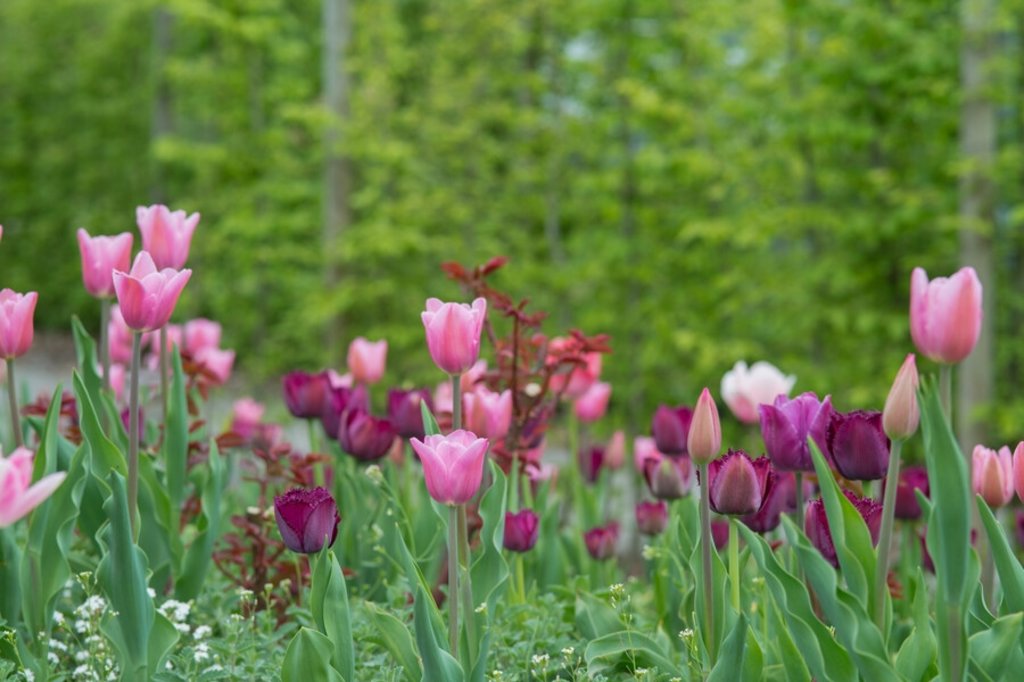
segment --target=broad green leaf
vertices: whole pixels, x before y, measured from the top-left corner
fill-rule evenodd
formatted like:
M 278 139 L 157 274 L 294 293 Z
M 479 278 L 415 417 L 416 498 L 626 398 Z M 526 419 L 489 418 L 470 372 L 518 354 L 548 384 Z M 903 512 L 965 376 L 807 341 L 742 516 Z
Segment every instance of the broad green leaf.
M 1021 671 L 1008 669 L 1007 663 L 1015 653 L 1019 651 L 1021 644 L 1021 636 L 1024 631 L 1024 613 L 1018 612 L 996 619 L 991 628 L 970 637 L 969 642 L 971 676 L 978 679 L 1005 680 L 1018 680 Z
M 621 669 L 632 670 L 639 668 L 650 668 L 669 675 L 682 675 L 681 670 L 663 649 L 647 635 L 636 631 L 623 630 L 604 635 L 590 641 L 585 650 L 584 657 L 591 675 L 607 675 Z
M 1019 612 L 1024 611 L 1024 569 L 1011 548 L 1003 528 L 983 499 L 978 495 L 977 502 L 980 518 L 984 526 L 988 542 L 999 577 L 999 581 L 1003 592 L 1003 612 Z
M 930 619 L 928 597 L 928 593 L 923 574 L 919 568 L 914 585 L 915 592 L 913 602 L 913 628 L 901 646 L 895 660 L 897 673 L 911 682 L 920 682 L 930 669 L 934 669 L 937 647 Z
M 310 682 L 314 680 L 321 682 L 354 682 L 347 680 L 330 664 L 333 648 L 329 639 L 321 633 L 303 626 L 293 637 L 287 648 L 281 672 L 282 682 Z
M 465 678 L 464 672 L 458 661 L 447 650 L 440 645 L 434 629 L 429 609 L 434 605 L 433 598 L 420 585 L 416 591 L 414 610 L 414 627 L 416 639 L 423 667 L 423 682 L 462 682 Z
M 314 563 L 310 596 L 311 609 L 318 628 L 331 641 L 333 648 L 331 659 L 332 666 L 339 671 L 346 680 L 355 680 L 355 659 L 347 587 L 342 571 L 336 557 L 326 544 L 317 556 Z
M 199 595 L 212 562 L 213 546 L 220 537 L 222 524 L 221 501 L 227 482 L 224 459 L 220 454 L 215 440 L 211 440 L 206 470 L 198 485 L 201 489 L 202 511 L 196 523 L 197 534 L 185 553 L 180 575 L 176 580 L 175 592 L 178 599 L 192 599 Z
M 749 630 L 746 618 L 742 613 L 737 619 L 719 654 L 717 662 L 707 679 L 707 682 L 753 682 L 761 679 L 763 658 L 761 651 Z
M 73 382 L 78 405 L 80 426 L 84 440 L 91 452 L 93 474 L 101 480 L 107 480 L 110 471 L 115 471 L 123 476 L 127 476 L 127 466 L 125 454 L 115 446 L 104 433 L 99 421 L 96 410 L 83 380 L 76 370 L 73 375 Z
M 372 626 L 370 639 L 388 651 L 396 661 L 403 669 L 403 678 L 408 682 L 416 682 L 422 678 L 422 668 L 417 654 L 414 640 L 407 624 L 401 621 L 389 612 L 370 601 L 366 601 L 361 604 L 366 615 Z
M 507 501 L 507 480 L 503 472 L 492 460 L 488 460 L 493 482 L 481 499 L 479 506 L 479 512 L 483 520 L 483 527 L 480 533 L 482 552 L 472 565 L 472 582 L 474 605 L 487 604 L 488 617 L 493 618 L 498 604 L 507 589 L 509 570 L 503 550 L 504 526 Z
M 576 597 L 575 616 L 576 627 L 586 640 L 592 640 L 626 629 L 624 624 L 615 610 L 605 602 L 586 592 L 579 592 Z

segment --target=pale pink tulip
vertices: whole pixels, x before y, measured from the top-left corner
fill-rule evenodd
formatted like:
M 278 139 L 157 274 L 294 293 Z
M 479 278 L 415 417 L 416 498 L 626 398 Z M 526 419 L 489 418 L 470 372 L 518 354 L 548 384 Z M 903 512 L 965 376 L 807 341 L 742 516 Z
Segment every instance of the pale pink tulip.
M 951 364 L 959 363 L 967 357 L 975 347 L 981 330 L 982 314 L 982 286 L 974 269 L 970 267 L 964 267 L 950 277 L 938 277 L 930 281 L 922 268 L 915 268 L 912 274 L 910 300 L 910 326 L 912 339 L 918 350 L 927 357 L 937 362 Z
M 716 404 L 709 391 L 705 386 L 695 407 L 688 435 L 688 452 L 693 461 L 700 464 L 707 463 L 717 457 L 721 448 L 722 439 L 719 416 Z
M 450 381 L 443 381 L 436 386 L 433 395 L 433 405 L 436 413 L 452 413 L 453 409 L 453 399 L 452 386 Z
M 604 458 L 604 465 L 610 469 L 615 470 L 620 469 L 623 465 L 625 461 L 625 452 L 626 448 L 625 433 L 621 430 L 616 430 L 613 434 L 606 447 Z
M 223 385 L 230 377 L 235 359 L 235 351 L 216 348 L 206 347 L 199 350 L 195 357 L 196 362 L 205 370 L 216 385 Z
M 112 362 L 127 364 L 131 362 L 132 346 L 132 332 L 125 322 L 120 310 L 120 306 L 115 304 L 111 307 L 108 325 L 108 340 L 109 352 Z
M 978 444 L 974 449 L 972 455 L 972 469 L 973 489 L 975 493 L 981 496 L 990 507 L 1000 507 L 1005 505 L 1011 500 L 1014 493 L 1014 476 L 1013 457 L 1008 447 L 1004 445 L 998 452 Z
M 137 207 L 137 223 L 142 236 L 142 250 L 149 252 L 156 266 L 161 269 L 182 269 L 188 258 L 192 236 L 200 218 L 198 212 L 187 216 L 183 210 L 171 211 L 164 205 L 155 205 L 148 207 Z
M 180 295 L 191 275 L 190 268 L 179 271 L 169 268 L 158 270 L 148 251 L 143 251 L 138 254 L 129 273 L 115 271 L 113 277 L 115 289 L 123 318 L 128 327 L 135 331 L 147 332 L 161 328 L 168 322 Z
M 463 393 L 468 393 L 473 391 L 478 383 L 483 379 L 487 371 L 488 364 L 486 360 L 479 360 L 460 376 L 460 387 Z
M 426 301 L 426 311 L 420 314 L 425 328 L 429 352 L 436 365 L 443 371 L 451 375 L 458 375 L 471 368 L 478 359 L 480 347 L 480 338 L 486 315 L 486 300 L 478 297 L 471 305 L 456 303 L 445 303 L 435 298 L 431 298 Z
M 7 459 L 0 454 L 0 528 L 9 526 L 23 517 L 44 501 L 59 487 L 66 477 L 66 472 L 58 472 L 44 476 L 33 485 L 32 481 L 34 453 L 26 448 L 20 446 Z
M 333 389 L 348 388 L 352 388 L 354 385 L 353 377 L 351 373 L 339 374 L 333 369 L 328 369 L 326 372 L 329 384 Z
M 895 379 L 885 404 L 883 412 L 883 427 L 886 434 L 891 440 L 900 440 L 908 438 L 916 432 L 920 419 L 920 412 L 917 400 L 917 390 L 919 381 L 914 354 L 908 354 Z
M 757 423 L 759 419 L 758 405 L 771 405 L 778 395 L 788 396 L 796 380 L 795 376 L 786 376 L 773 365 L 765 361 L 756 362 L 748 368 L 745 362 L 739 361 L 723 377 L 721 384 L 721 394 L 723 399 L 737 418 L 744 423 Z
M 11 359 L 18 357 L 26 353 L 31 347 L 34 335 L 34 312 L 38 297 L 36 292 L 21 294 L 5 288 L 0 293 L 0 357 Z
M 594 382 L 586 391 L 575 400 L 574 409 L 579 420 L 583 422 L 595 422 L 602 418 L 606 412 L 612 389 L 611 384 L 604 382 Z
M 251 397 L 246 397 L 233 402 L 233 408 L 231 430 L 246 439 L 251 439 L 260 425 L 265 412 L 265 406 Z
M 119 362 L 110 365 L 110 376 L 109 380 L 111 388 L 114 393 L 116 401 L 120 401 L 123 397 L 126 384 L 127 370 L 125 366 Z
M 466 503 L 475 495 L 481 484 L 485 459 L 488 447 L 488 441 L 470 432 L 459 429 L 447 435 L 429 435 L 422 441 L 416 438 L 410 439 L 411 445 L 420 458 L 423 467 L 427 489 L 433 499 L 443 504 L 453 506 Z
M 510 389 L 499 393 L 491 391 L 482 386 L 478 386 L 472 393 L 463 394 L 463 416 L 465 423 L 470 431 L 484 436 L 492 441 L 500 440 L 506 436 L 511 425 L 512 413 L 512 395 Z
M 113 236 L 101 236 L 91 237 L 84 228 L 78 228 L 77 235 L 81 258 L 83 282 L 87 291 L 96 298 L 112 298 L 115 294 L 112 277 L 113 270 L 127 271 L 130 267 L 133 242 L 133 234 L 126 232 Z
M 142 342 L 144 348 L 148 348 L 153 355 L 150 359 L 150 368 L 153 369 L 157 368 L 159 363 L 160 343 L 160 339 L 161 335 L 159 330 L 143 334 Z M 176 345 L 183 350 L 183 330 L 182 326 L 174 324 L 167 324 L 165 327 L 167 344 L 165 349 L 169 354 Z M 129 330 L 128 332 L 129 352 L 131 339 Z
M 1012 456 L 1012 469 L 1014 485 L 1018 496 L 1021 501 L 1024 501 L 1024 442 L 1020 442 L 1016 447 Z
M 347 365 L 354 381 L 363 384 L 375 384 L 381 379 L 385 371 L 388 344 L 386 340 L 371 342 L 363 337 L 357 337 L 350 343 L 347 354 Z
M 204 318 L 195 318 L 185 323 L 183 327 L 183 337 L 182 350 L 194 356 L 198 354 L 203 348 L 220 348 L 222 333 L 222 327 L 220 323 Z

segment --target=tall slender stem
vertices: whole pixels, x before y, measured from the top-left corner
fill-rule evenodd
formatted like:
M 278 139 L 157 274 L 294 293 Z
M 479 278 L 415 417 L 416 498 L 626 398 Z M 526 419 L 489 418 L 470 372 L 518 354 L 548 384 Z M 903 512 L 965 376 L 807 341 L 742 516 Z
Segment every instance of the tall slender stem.
M 510 489 L 508 507 L 508 511 L 514 512 L 519 510 L 519 493 L 520 463 L 518 453 L 514 451 L 510 474 Z
M 476 650 L 474 619 L 474 608 L 471 577 L 471 557 L 469 544 L 466 505 L 458 505 L 458 531 L 459 553 L 459 568 L 462 573 L 459 586 L 461 592 L 460 599 L 463 610 L 463 617 L 467 635 L 467 641 L 469 648 L 468 654 L 471 658 Z
M 943 411 L 952 426 L 952 374 L 953 366 L 949 364 L 942 364 L 940 367 L 940 395 Z
M 448 535 L 448 589 L 449 623 L 449 646 L 452 657 L 458 658 L 458 579 L 459 567 L 458 548 L 459 544 L 458 535 L 458 508 L 450 505 L 449 510 Z
M 522 553 L 517 553 L 517 556 L 515 557 L 517 582 L 519 599 L 519 603 L 525 603 L 526 598 L 524 560 Z
M 452 387 L 452 431 L 458 430 L 462 428 L 462 402 L 461 379 L 461 375 L 451 375 Z
M 705 643 L 712 667 L 716 661 L 716 644 L 714 632 L 713 613 L 713 588 L 711 551 L 712 553 L 712 541 L 710 515 L 708 463 L 700 463 L 698 467 L 700 479 L 700 511 L 701 533 L 702 567 L 702 579 L 703 583 L 702 598 L 704 610 Z
M 165 324 L 160 330 L 159 338 L 160 348 L 159 358 L 160 372 L 160 395 L 162 414 L 164 429 L 166 429 L 168 412 L 168 359 L 167 346 L 168 338 L 167 325 Z
M 137 540 L 138 536 L 137 507 L 138 492 L 139 446 L 139 377 L 141 365 L 141 354 L 142 336 L 140 332 L 132 331 L 132 358 L 130 386 L 129 431 L 128 483 L 128 504 L 133 538 Z
M 738 532 L 735 520 L 730 518 L 729 523 L 729 544 L 728 555 L 731 587 L 731 599 L 733 608 L 738 612 L 740 611 L 740 578 L 739 561 L 738 542 L 739 544 Z
M 111 302 L 109 298 L 102 298 L 101 303 L 100 344 L 100 360 L 102 365 L 103 381 L 103 387 L 107 391 L 111 390 L 110 373 L 110 358 L 108 334 Z
M 17 396 L 17 390 L 13 358 L 8 358 L 6 362 L 9 406 L 12 425 L 12 434 L 14 439 L 15 447 L 19 447 L 23 445 L 23 440 L 20 423 Z
M 875 622 L 882 634 L 884 639 L 888 639 L 885 627 L 885 597 L 887 589 L 887 579 L 894 521 L 894 511 L 897 491 L 899 482 L 900 456 L 903 440 L 898 438 L 892 442 L 884 494 L 881 525 L 878 548 L 878 559 L 875 570 L 874 597 L 874 612 Z

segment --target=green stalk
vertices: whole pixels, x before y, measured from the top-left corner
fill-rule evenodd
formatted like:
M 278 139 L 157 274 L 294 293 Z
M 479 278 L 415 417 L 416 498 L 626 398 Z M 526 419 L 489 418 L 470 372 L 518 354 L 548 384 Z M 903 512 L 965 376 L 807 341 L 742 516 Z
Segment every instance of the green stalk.
M 12 431 L 15 447 L 21 447 L 23 443 L 23 439 L 22 435 L 18 410 L 16 383 L 13 358 L 7 358 L 6 362 L 7 372 L 8 395 L 12 427 Z
M 106 391 L 110 391 L 111 387 L 110 378 L 110 358 L 108 332 L 111 305 L 108 297 L 101 300 L 100 356 L 102 365 L 103 379 L 103 386 Z
M 729 518 L 729 536 L 728 540 L 729 544 L 728 553 L 729 567 L 731 586 L 731 597 L 733 609 L 740 612 L 740 578 L 739 561 L 738 542 L 739 544 L 738 532 L 735 519 Z
M 952 425 L 952 374 L 953 366 L 949 364 L 942 364 L 940 367 L 940 394 L 942 409 L 950 424 Z
M 448 595 L 449 617 L 449 638 L 450 652 L 453 657 L 458 658 L 458 576 L 459 570 L 458 547 L 459 543 L 458 536 L 458 508 L 450 505 L 449 510 L 448 537 Z
M 803 479 L 804 473 L 796 470 L 795 475 L 796 486 L 795 495 L 796 504 L 795 517 L 796 524 L 801 531 L 805 531 L 804 522 L 805 506 L 803 496 Z M 799 563 L 796 554 L 795 546 L 793 547 L 790 556 L 792 563 L 792 572 L 800 577 L 799 568 Z
M 702 597 L 705 619 L 705 645 L 709 655 L 711 668 L 716 664 L 716 645 L 714 633 L 713 612 L 712 602 L 713 598 L 712 559 L 711 560 L 712 542 L 710 515 L 708 463 L 699 463 L 698 468 L 700 479 L 700 514 L 701 530 L 702 574 L 703 584 Z
M 452 431 L 458 430 L 462 428 L 462 402 L 461 379 L 461 375 L 451 375 L 452 387 Z
M 473 657 L 476 650 L 476 639 L 473 596 L 471 578 L 471 557 L 468 536 L 468 529 L 466 505 L 458 505 L 458 529 L 459 555 L 459 567 L 461 572 L 460 581 L 461 599 L 469 649 L 468 656 Z
M 887 578 L 894 520 L 894 512 L 899 479 L 900 457 L 903 440 L 899 439 L 892 441 L 884 495 L 881 525 L 878 547 L 878 559 L 875 570 L 874 597 L 874 616 L 876 624 L 883 635 L 883 639 L 887 639 L 887 632 L 885 628 L 885 598 L 887 590 Z
M 129 434 L 128 478 L 127 487 L 129 512 L 133 537 L 137 542 L 138 536 L 137 506 L 138 492 L 139 444 L 139 377 L 141 365 L 141 356 L 142 336 L 140 332 L 133 331 L 132 359 L 130 385 Z
M 510 490 L 509 495 L 508 510 L 514 512 L 518 511 L 519 484 L 520 472 L 520 462 L 518 452 L 514 452 L 510 475 Z
M 166 323 L 160 330 L 159 338 L 160 348 L 159 358 L 160 376 L 160 387 L 161 391 L 160 395 L 163 424 L 166 429 L 168 410 L 168 367 L 167 346 L 168 336 Z
M 525 603 L 526 599 L 525 578 L 525 574 L 524 565 L 525 561 L 522 553 L 517 553 L 516 560 L 516 574 L 518 590 L 519 602 L 521 604 Z
M 959 607 L 950 607 L 946 606 L 947 624 L 947 628 L 949 640 L 948 644 L 949 668 L 948 672 L 950 680 L 961 680 L 963 676 L 961 671 L 962 665 L 961 661 L 962 657 L 961 647 L 962 629 L 963 625 Z

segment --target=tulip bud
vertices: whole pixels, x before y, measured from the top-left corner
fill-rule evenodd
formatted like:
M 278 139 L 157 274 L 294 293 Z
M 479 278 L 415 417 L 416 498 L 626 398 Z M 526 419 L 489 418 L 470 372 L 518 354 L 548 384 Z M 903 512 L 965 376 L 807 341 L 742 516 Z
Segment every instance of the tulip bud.
M 1024 502 L 1024 441 L 1021 441 L 1015 448 L 1012 458 L 1012 470 L 1015 489 L 1020 500 Z
M 610 558 L 614 556 L 619 534 L 619 524 L 613 521 L 604 526 L 595 527 L 584 533 L 584 540 L 589 553 L 594 559 L 603 560 Z
M 687 442 L 694 412 L 687 406 L 670 407 L 666 405 L 658 406 L 652 421 L 652 432 L 657 450 L 666 455 L 687 455 Z
M 625 458 L 625 433 L 621 430 L 615 430 L 605 449 L 605 456 L 604 463 L 609 469 L 616 470 L 623 466 Z
M 1004 446 L 998 451 L 979 445 L 974 448 L 972 455 L 972 479 L 974 492 L 982 497 L 989 506 L 996 508 L 1004 506 L 1011 501 L 1014 491 L 1013 459 L 1008 447 Z
M 612 389 L 610 384 L 603 382 L 595 382 L 576 400 L 574 406 L 575 412 L 580 421 L 588 423 L 597 421 L 603 417 L 606 412 Z
M 186 217 L 185 212 L 180 210 L 172 212 L 164 205 L 155 205 L 148 207 L 137 207 L 137 224 L 142 236 L 143 250 L 149 252 L 158 267 L 178 269 L 183 267 L 188 258 L 192 236 L 201 216 L 197 212 Z
M 914 354 L 908 354 L 895 379 L 886 401 L 883 412 L 883 425 L 886 435 L 893 440 L 900 440 L 907 439 L 916 432 L 921 417 L 917 400 L 918 376 Z
M 663 499 L 655 502 L 649 502 L 643 501 L 636 504 L 635 511 L 636 521 L 639 532 L 643 534 L 652 536 L 657 535 L 664 531 L 668 521 L 668 505 Z
M 347 408 L 341 418 L 341 422 L 337 436 L 343 450 L 349 454 L 364 462 L 379 459 L 388 453 L 397 436 L 389 420 L 374 417 L 360 406 Z
M 431 497 L 442 504 L 453 506 L 466 503 L 475 495 L 481 484 L 484 464 L 489 442 L 466 430 L 457 430 L 445 436 L 437 434 L 428 436 L 422 441 L 416 438 L 410 440 L 411 445 L 420 458 L 424 471 L 426 486 Z
M 400 437 L 407 439 L 414 437 L 422 439 L 425 435 L 420 404 L 425 401 L 432 412 L 430 393 L 427 389 L 415 389 L 409 390 L 391 389 L 388 393 L 388 416 Z
M 385 371 L 388 345 L 386 340 L 371 342 L 362 337 L 358 337 L 350 343 L 347 354 L 347 365 L 355 382 L 363 384 L 375 384 L 381 379 Z
M 746 515 L 755 513 L 761 508 L 765 493 L 774 474 L 767 456 L 752 461 L 745 452 L 729 450 L 726 455 L 710 462 L 708 471 L 709 483 L 709 497 L 711 509 L 720 514 L 733 515 Z
M 534 547 L 538 538 L 539 530 L 539 518 L 535 512 L 529 509 L 524 509 L 517 513 L 506 512 L 503 542 L 505 548 L 511 551 L 520 552 L 526 552 Z
M 279 530 L 286 546 L 293 551 L 306 554 L 318 553 L 327 541 L 328 546 L 333 545 L 337 535 L 337 526 L 340 520 L 335 500 L 325 488 L 318 487 L 313 489 L 294 488 L 281 495 L 274 498 L 275 516 Z
M 810 540 L 833 566 L 838 567 L 838 560 L 823 501 L 817 499 L 810 502 L 807 506 L 805 518 L 805 532 Z M 872 499 L 858 497 L 847 490 L 843 490 L 844 494 L 861 515 L 867 526 L 873 544 L 877 544 L 880 530 L 882 511 L 882 505 Z
M 294 417 L 302 419 L 313 419 L 320 418 L 326 408 L 329 385 L 327 374 L 323 372 L 315 374 L 299 371 L 294 371 L 285 375 L 282 380 L 282 384 L 285 403 L 289 411 Z M 328 432 L 333 438 L 336 433 L 336 429 L 334 433 Z
M 950 278 L 938 277 L 929 282 L 926 272 L 921 268 L 915 268 L 912 275 L 910 301 L 910 321 L 911 335 L 915 345 L 922 354 L 937 362 L 952 364 L 961 362 L 972 352 L 980 334 L 983 311 L 982 306 L 982 286 L 973 267 L 963 267 Z
M 81 257 L 83 282 L 88 293 L 97 298 L 112 298 L 115 294 L 112 277 L 114 269 L 126 271 L 130 268 L 133 237 L 131 233 L 125 232 L 113 237 L 107 236 L 91 237 L 84 228 L 78 228 L 77 235 Z
M 420 314 L 425 328 L 428 348 L 435 363 L 441 370 L 451 375 L 459 375 L 472 367 L 478 361 L 481 331 L 486 317 L 486 300 L 478 297 L 471 306 L 457 303 L 445 303 L 435 298 L 429 298 L 426 303 L 426 311 Z
M 605 449 L 599 446 L 590 446 L 592 447 L 580 449 L 578 456 L 580 470 L 584 480 L 590 484 L 596 483 L 605 464 Z
M 847 413 L 833 412 L 830 422 L 828 433 L 828 450 L 837 469 L 845 478 L 852 480 L 877 480 L 883 478 L 887 471 L 890 453 L 890 442 L 882 428 L 882 413 L 875 411 L 866 411 L 858 410 Z
M 25 354 L 31 347 L 34 334 L 34 313 L 38 297 L 36 291 L 25 294 L 17 293 L 10 289 L 5 288 L 0 293 L 0 357 L 7 359 L 12 359 Z
M 719 417 L 716 404 L 706 386 L 702 392 L 695 407 L 687 441 L 689 455 L 696 463 L 705 464 L 716 458 L 721 448 L 721 431 Z
M 688 457 L 668 457 L 660 454 L 656 457 L 649 457 L 645 462 L 644 475 L 651 493 L 657 498 L 666 500 L 677 499 L 683 496 L 689 491 L 692 481 L 692 466 Z
M 894 517 L 906 520 L 915 520 L 921 517 L 922 511 L 916 497 L 916 490 L 920 490 L 928 498 L 930 490 L 927 470 L 923 467 L 916 467 L 912 466 L 901 469 L 899 479 L 894 510 Z M 883 497 L 885 488 L 889 484 L 887 479 L 883 483 Z

